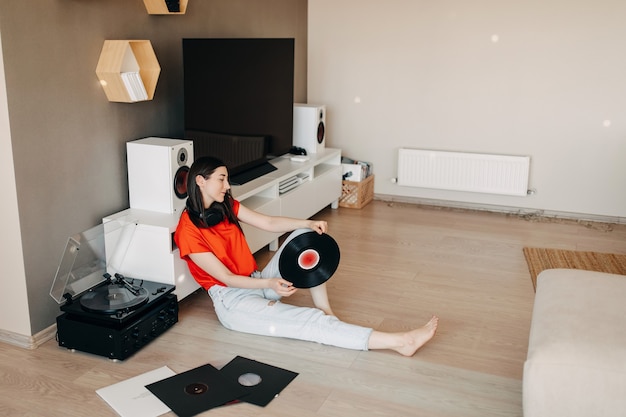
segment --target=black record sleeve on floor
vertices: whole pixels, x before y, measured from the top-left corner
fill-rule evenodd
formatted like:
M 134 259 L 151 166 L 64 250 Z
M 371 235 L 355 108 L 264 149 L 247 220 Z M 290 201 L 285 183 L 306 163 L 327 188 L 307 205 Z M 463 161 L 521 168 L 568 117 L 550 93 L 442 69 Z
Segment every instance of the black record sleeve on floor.
M 246 358 L 237 356 L 221 369 L 221 374 L 230 381 L 237 383 L 245 389 L 247 395 L 239 399 L 242 401 L 261 406 L 265 406 L 270 402 L 294 379 L 298 376 L 298 373 Z
M 218 370 L 210 364 L 207 364 L 148 385 L 145 387 L 172 410 L 179 417 L 190 417 L 216 407 L 230 403 L 246 395 L 247 391 L 244 387 L 226 377 Z

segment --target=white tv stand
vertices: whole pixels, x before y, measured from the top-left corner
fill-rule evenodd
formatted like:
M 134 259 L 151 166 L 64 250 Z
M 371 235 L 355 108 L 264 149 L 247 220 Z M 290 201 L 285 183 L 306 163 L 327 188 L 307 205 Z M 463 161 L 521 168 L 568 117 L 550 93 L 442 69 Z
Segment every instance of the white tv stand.
M 299 162 L 292 161 L 288 155 L 270 161 L 277 170 L 239 186 L 232 186 L 231 191 L 234 197 L 247 207 L 256 211 L 269 215 L 302 218 L 309 218 L 324 208 L 329 205 L 336 209 L 341 195 L 342 172 L 341 167 L 341 151 L 337 149 L 326 148 L 323 152 L 309 155 L 307 161 Z M 271 250 L 276 250 L 280 234 L 265 232 L 244 224 L 243 228 L 252 253 L 269 244 Z M 281 183 L 295 177 L 297 186 L 282 194 L 280 192 Z
M 302 162 L 294 162 L 287 156 L 277 158 L 271 161 L 277 170 L 241 185 L 232 187 L 231 191 L 234 197 L 247 207 L 265 214 L 301 218 L 309 218 L 327 206 L 337 208 L 341 192 L 342 175 L 340 150 L 327 148 L 323 152 L 309 155 L 309 160 Z M 132 237 L 125 237 L 130 243 L 124 241 L 124 248 L 128 247 L 124 256 L 123 266 L 117 271 L 128 277 L 176 285 L 175 291 L 179 300 L 200 288 L 189 273 L 186 263 L 180 258 L 178 249 L 173 242 L 173 235 L 178 224 L 179 214 L 171 214 L 130 208 L 104 218 L 103 223 L 114 221 L 135 224 L 132 230 Z M 244 224 L 243 228 L 252 253 L 268 245 L 270 250 L 276 250 L 280 234 L 262 231 Z M 114 253 L 122 236 L 105 235 L 105 249 L 107 253 Z M 281 182 L 296 177 L 297 187 L 280 194 Z

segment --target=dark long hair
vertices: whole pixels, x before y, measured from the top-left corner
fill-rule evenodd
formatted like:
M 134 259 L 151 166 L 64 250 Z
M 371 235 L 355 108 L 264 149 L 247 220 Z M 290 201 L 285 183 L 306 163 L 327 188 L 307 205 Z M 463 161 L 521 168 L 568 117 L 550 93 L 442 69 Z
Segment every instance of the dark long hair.
M 216 211 L 220 213 L 222 219 L 226 219 L 237 226 L 241 231 L 241 226 L 234 212 L 233 205 L 234 200 L 229 189 L 226 194 L 223 202 L 213 202 L 208 209 L 204 207 L 201 191 L 196 183 L 196 176 L 200 175 L 207 180 L 215 171 L 218 167 L 225 167 L 225 165 L 220 159 L 212 157 L 205 156 L 196 159 L 190 168 L 187 179 L 187 192 L 188 196 L 187 205 L 187 211 L 192 222 L 199 228 L 207 228 L 211 226 L 204 220 L 213 215 Z

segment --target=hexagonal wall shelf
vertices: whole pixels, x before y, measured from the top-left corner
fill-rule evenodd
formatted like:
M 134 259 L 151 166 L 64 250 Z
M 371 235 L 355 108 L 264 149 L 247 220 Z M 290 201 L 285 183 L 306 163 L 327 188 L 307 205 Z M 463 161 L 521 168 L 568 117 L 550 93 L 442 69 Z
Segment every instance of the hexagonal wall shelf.
M 105 40 L 96 70 L 97 75 L 109 101 L 130 103 L 139 101 L 152 100 L 161 69 L 151 44 L 150 40 Z
M 161 15 L 180 14 L 185 14 L 188 2 L 188 0 L 144 0 L 144 4 L 149 14 Z M 178 11 L 174 10 L 178 9 Z

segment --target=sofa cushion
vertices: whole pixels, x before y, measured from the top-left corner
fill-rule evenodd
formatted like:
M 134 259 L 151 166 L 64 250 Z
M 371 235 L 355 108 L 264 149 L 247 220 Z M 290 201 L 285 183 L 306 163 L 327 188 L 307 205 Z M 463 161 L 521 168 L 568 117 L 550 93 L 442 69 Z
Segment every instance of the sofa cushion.
M 544 270 L 538 277 L 537 290 L 533 311 L 527 358 L 524 368 L 523 395 L 524 415 L 528 417 L 547 416 L 626 416 L 626 276 L 579 270 L 561 269 Z

